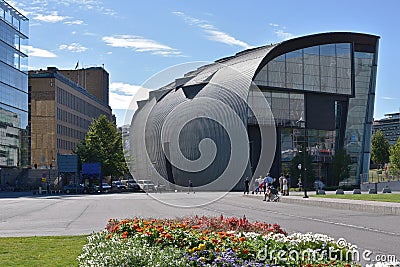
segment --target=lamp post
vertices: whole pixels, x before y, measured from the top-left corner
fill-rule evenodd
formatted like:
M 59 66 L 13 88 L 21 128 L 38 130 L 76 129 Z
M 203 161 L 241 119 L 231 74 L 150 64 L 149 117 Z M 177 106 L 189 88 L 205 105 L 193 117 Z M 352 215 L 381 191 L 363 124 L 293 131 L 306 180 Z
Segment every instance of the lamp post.
M 303 139 L 304 145 L 303 151 L 304 157 L 303 156 L 304 171 L 304 180 L 303 182 L 304 194 L 303 198 L 308 198 L 306 186 L 307 186 L 307 175 L 306 160 L 307 142 L 307 133 L 306 122 L 301 116 L 300 119 L 295 123 L 299 124 L 299 127 L 302 128 L 304 127 L 304 141 Z M 301 176 L 301 169 L 302 165 L 300 164 L 299 163 L 298 167 L 300 171 L 300 178 Z

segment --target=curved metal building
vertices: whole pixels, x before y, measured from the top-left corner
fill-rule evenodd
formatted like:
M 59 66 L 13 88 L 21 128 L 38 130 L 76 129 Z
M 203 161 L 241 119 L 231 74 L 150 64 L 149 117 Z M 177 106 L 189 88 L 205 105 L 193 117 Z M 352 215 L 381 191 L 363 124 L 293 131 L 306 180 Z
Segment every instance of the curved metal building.
M 134 159 L 129 165 L 135 179 L 151 179 L 156 183 L 165 183 L 164 179 L 169 182 L 169 187 L 188 185 L 189 179 L 198 189 L 211 190 L 223 190 L 241 187 L 245 177 L 265 176 L 269 172 L 275 177 L 289 168 L 292 161 L 300 151 L 303 143 L 312 159 L 315 176 L 330 185 L 328 173 L 333 156 L 340 149 L 344 149 L 351 159 L 349 181 L 360 184 L 360 179 L 366 179 L 369 167 L 371 132 L 373 116 L 379 37 L 367 34 L 343 32 L 333 32 L 301 37 L 278 43 L 242 51 L 231 57 L 223 58 L 189 73 L 160 89 L 150 92 L 148 100 L 138 102 L 138 108 L 132 120 L 130 132 L 131 154 Z

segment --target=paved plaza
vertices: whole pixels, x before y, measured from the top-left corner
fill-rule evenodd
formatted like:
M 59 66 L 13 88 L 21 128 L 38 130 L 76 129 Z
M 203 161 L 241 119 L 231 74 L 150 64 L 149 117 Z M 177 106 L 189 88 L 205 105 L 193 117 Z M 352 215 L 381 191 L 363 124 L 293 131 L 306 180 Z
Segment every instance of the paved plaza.
M 219 193 L 207 193 L 199 192 L 188 194 L 184 192 L 158 194 L 132 193 L 93 195 L 64 195 L 4 197 L 0 199 L 0 236 L 70 235 L 88 234 L 104 229 L 109 218 L 148 217 L 166 217 L 173 218 L 178 216 L 197 215 L 235 216 L 240 217 L 245 216 L 250 220 L 264 221 L 270 223 L 278 223 L 289 232 L 304 232 L 323 233 L 336 238 L 345 238 L 348 242 L 358 245 L 360 252 L 368 249 L 375 254 L 395 255 L 399 258 L 398 246 L 400 238 L 399 216 L 348 210 L 335 209 L 281 202 L 264 202 L 258 197 L 251 197 L 245 196 L 241 193 L 230 193 L 224 196 Z M 208 203 L 200 207 L 198 203 Z

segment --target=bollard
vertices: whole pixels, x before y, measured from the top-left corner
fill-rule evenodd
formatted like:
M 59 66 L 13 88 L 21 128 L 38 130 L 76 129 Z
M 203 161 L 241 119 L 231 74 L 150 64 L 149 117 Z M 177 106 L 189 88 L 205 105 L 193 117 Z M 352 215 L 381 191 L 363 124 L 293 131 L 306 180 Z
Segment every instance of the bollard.
M 359 189 L 354 189 L 353 192 L 353 194 L 361 194 L 361 190 Z
M 337 189 L 336 192 L 336 194 L 344 194 L 344 190 L 342 189 Z

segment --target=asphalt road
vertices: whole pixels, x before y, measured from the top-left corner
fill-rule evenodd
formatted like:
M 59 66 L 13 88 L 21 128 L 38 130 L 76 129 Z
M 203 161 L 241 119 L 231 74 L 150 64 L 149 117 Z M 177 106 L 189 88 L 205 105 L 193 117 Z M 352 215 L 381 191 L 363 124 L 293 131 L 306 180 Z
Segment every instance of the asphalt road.
M 257 198 L 244 197 L 242 193 L 231 193 L 221 198 L 221 194 L 215 193 L 200 193 L 195 194 L 177 193 L 152 194 L 148 195 L 143 193 L 88 195 L 62 196 L 26 196 L 10 198 L 0 198 L 0 237 L 9 236 L 66 235 L 89 234 L 103 229 L 110 218 L 122 219 L 136 216 L 143 217 L 174 217 L 190 215 L 204 215 L 245 216 L 250 220 L 264 221 L 270 223 L 277 223 L 288 232 L 303 232 L 324 233 L 337 239 L 344 238 L 349 242 L 358 246 L 361 255 L 367 249 L 374 253 L 368 257 L 374 260 L 376 255 L 394 255 L 400 260 L 400 216 L 384 215 L 345 210 L 331 209 L 282 203 L 276 203 L 264 202 Z M 209 203 L 202 206 L 196 206 L 200 203 Z M 177 206 L 187 206 L 186 208 Z

